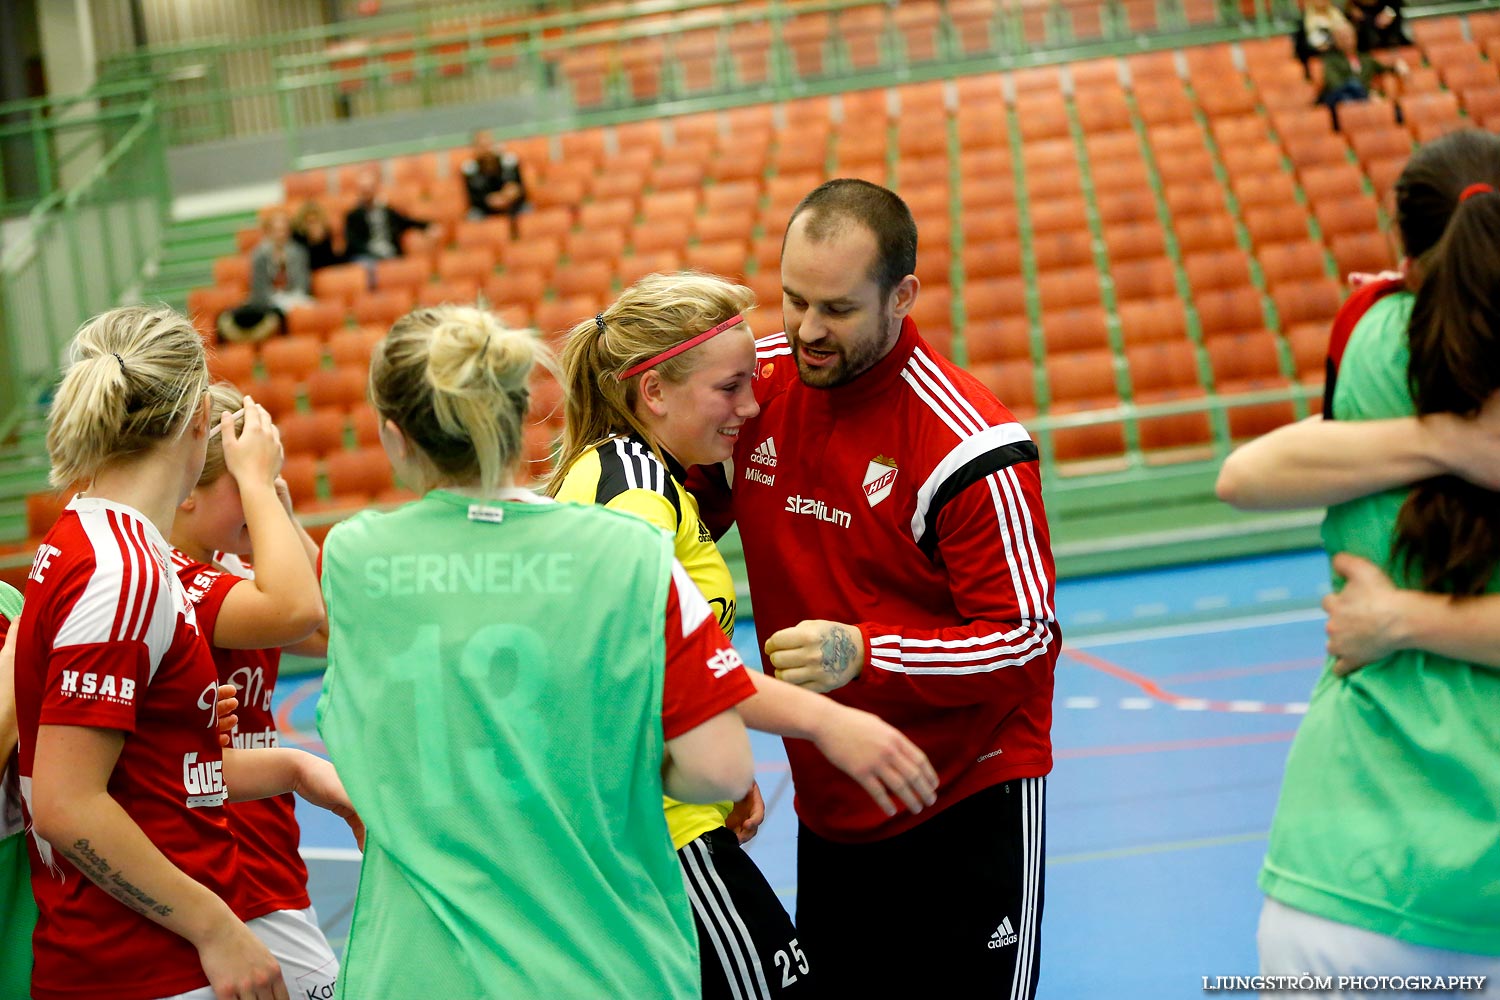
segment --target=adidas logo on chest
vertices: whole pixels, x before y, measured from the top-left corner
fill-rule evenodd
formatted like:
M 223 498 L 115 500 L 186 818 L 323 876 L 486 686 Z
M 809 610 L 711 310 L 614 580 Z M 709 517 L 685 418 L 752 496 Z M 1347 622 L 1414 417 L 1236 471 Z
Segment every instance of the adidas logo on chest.
M 777 467 L 777 455 L 773 437 L 769 437 L 757 445 L 751 456 L 750 461 L 773 469 Z

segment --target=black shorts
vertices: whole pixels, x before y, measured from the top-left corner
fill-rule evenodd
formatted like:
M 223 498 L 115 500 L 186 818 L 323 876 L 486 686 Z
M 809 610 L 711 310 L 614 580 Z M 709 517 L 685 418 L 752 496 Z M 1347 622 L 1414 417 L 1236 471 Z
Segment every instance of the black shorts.
M 738 843 L 736 835 L 722 826 L 701 836 L 677 851 L 692 904 L 698 936 L 704 1000 L 757 1000 L 781 996 L 808 998 L 816 995 L 811 966 L 799 943 L 797 930 L 768 881 Z
M 1017 779 L 976 793 L 908 831 L 885 840 L 860 844 L 835 843 L 816 836 L 804 824 L 799 831 L 797 924 L 801 940 L 816 959 L 821 982 L 845 996 L 936 996 L 961 987 L 966 995 L 1027 1000 L 1035 996 L 1043 903 L 1045 778 Z

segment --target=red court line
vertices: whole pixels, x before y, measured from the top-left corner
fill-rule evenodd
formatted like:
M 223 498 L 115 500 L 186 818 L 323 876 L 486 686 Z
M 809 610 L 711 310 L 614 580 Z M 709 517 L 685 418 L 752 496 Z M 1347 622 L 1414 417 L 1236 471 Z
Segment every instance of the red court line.
M 1073 759 L 1218 748 L 1290 741 L 1295 734 L 1295 730 L 1288 731 L 1225 737 L 1204 738 L 1058 750 L 1054 752 L 1054 759 Z
M 1080 663 L 1135 686 L 1153 699 L 1175 707 L 1190 703 L 1207 711 L 1228 712 L 1243 714 L 1299 714 L 1305 711 L 1305 706 L 1299 705 L 1295 707 L 1283 704 L 1244 700 L 1201 699 L 1175 693 L 1162 688 L 1156 681 L 1083 650 L 1065 646 L 1062 654 Z
M 280 741 L 284 743 L 290 743 L 315 752 L 326 754 L 326 747 L 317 736 L 301 732 L 291 721 L 292 711 L 321 689 L 321 684 L 310 679 L 301 682 L 288 696 L 275 713 L 275 717 Z

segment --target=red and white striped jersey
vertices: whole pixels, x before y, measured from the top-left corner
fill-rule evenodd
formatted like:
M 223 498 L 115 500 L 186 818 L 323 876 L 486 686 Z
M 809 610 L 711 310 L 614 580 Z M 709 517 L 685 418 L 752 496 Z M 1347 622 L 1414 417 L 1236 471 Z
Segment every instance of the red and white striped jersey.
M 224 814 L 225 790 L 215 716 L 217 678 L 207 643 L 198 634 L 195 613 L 169 563 L 169 546 L 150 522 L 130 507 L 100 499 L 75 497 L 41 543 L 28 580 L 26 610 L 17 627 L 16 690 L 20 735 L 18 764 L 29 828 L 39 725 L 79 726 L 123 731 L 124 746 L 108 783 L 109 793 L 171 863 L 234 905 L 237 857 Z M 33 833 L 28 840 L 39 918 L 34 938 L 33 995 L 40 1000 L 65 1000 L 106 995 L 124 1000 L 142 1000 L 190 991 L 208 984 L 192 944 L 130 909 L 83 876 L 63 851 L 103 867 L 111 862 L 106 845 L 51 845 Z
M 928 754 L 940 777 L 938 810 L 996 783 L 1049 773 L 1053 670 L 1062 639 L 1054 614 L 1054 567 L 1041 495 L 1035 444 L 1010 413 L 974 378 L 934 352 L 908 318 L 891 353 L 851 383 L 827 390 L 803 385 L 784 333 L 757 342 L 756 389 L 762 412 L 741 430 L 733 464 L 732 511 L 742 534 L 759 640 L 808 618 L 858 625 L 866 641 L 863 674 L 831 695 L 841 702 L 873 712 L 899 728 Z M 885 817 L 866 793 L 805 741 L 787 741 L 801 819 L 821 837 L 849 842 L 883 839 L 916 825 L 932 812 Z
M 219 556 L 219 566 L 200 562 L 175 549 L 172 554 L 174 568 L 197 615 L 200 629 L 210 644 L 219 682 L 235 685 L 239 705 L 235 712 L 239 720 L 230 738 L 235 748 L 251 749 L 278 746 L 279 736 L 271 705 L 279 672 L 281 649 L 228 649 L 212 644 L 222 603 L 234 586 L 254 578 L 253 567 L 231 555 Z M 295 797 L 290 793 L 227 805 L 229 826 L 238 844 L 241 883 L 239 916 L 246 921 L 282 909 L 302 910 L 311 905 L 307 891 L 307 870 L 299 851 L 300 829 L 295 816 Z

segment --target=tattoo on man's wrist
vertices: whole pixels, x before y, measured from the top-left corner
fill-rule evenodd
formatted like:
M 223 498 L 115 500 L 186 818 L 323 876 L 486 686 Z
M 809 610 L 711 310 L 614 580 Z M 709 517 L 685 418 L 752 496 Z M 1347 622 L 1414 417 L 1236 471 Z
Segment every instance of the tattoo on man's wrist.
M 821 665 L 824 672 L 832 679 L 840 679 L 849 669 L 858 653 L 858 649 L 844 628 L 833 627 L 823 637 L 821 648 Z

